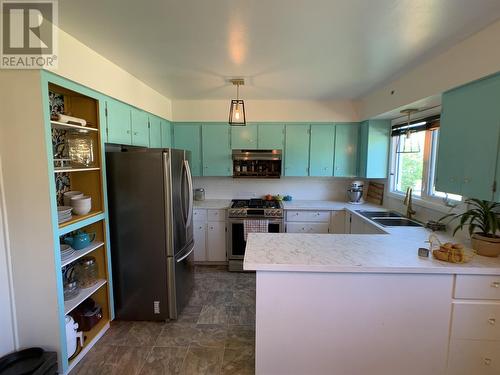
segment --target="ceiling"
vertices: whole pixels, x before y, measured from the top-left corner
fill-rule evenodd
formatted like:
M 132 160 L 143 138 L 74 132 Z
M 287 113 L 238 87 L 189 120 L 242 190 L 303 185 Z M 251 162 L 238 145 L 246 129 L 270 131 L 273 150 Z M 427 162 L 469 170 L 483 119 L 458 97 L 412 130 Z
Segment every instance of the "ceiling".
M 61 28 L 166 96 L 173 99 L 226 99 L 235 95 L 235 89 L 226 81 L 232 77 L 244 77 L 247 83 L 240 91 L 244 99 L 299 99 L 322 100 L 357 98 L 382 85 L 395 76 L 402 74 L 430 56 L 449 47 L 500 18 L 500 0 L 488 0 L 469 0 L 180 0 L 151 0 L 143 1 L 103 0 L 59 0 L 59 22 Z

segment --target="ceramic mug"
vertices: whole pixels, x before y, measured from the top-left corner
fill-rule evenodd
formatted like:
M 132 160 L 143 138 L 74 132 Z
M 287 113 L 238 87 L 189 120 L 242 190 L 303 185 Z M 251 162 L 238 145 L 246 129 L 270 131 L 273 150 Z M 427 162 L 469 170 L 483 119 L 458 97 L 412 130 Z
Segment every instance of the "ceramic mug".
M 72 247 L 73 249 L 78 250 L 82 249 L 88 246 L 91 242 L 95 240 L 96 235 L 97 234 L 93 233 L 90 234 L 82 232 L 84 233 L 77 233 L 72 236 L 69 236 L 64 238 L 64 242 Z

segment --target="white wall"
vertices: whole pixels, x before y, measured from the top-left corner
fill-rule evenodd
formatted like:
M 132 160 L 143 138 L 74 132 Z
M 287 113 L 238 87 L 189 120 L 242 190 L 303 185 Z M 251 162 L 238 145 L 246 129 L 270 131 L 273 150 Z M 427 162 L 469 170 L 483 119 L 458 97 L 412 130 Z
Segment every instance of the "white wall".
M 224 199 L 247 198 L 259 197 L 269 194 L 275 195 L 279 194 L 284 195 L 290 195 L 296 200 L 332 200 L 347 201 L 346 193 L 349 183 L 355 179 L 351 178 L 321 177 L 283 177 L 279 179 L 234 179 L 231 177 L 195 177 L 193 183 L 195 188 L 205 188 L 206 199 Z
M 7 234 L 7 227 L 5 219 L 4 208 L 3 179 L 1 165 L 1 157 L 0 160 L 0 357 L 15 350 L 15 329 L 13 309 L 13 299 L 11 273 L 10 254 L 8 251 Z
M 79 83 L 95 90 L 162 117 L 172 120 L 172 104 L 170 100 L 115 64 L 102 56 L 62 30 L 59 30 L 59 41 L 58 68 L 52 72 Z
M 365 119 L 379 115 L 397 108 L 431 96 L 480 78 L 500 71 L 500 20 L 486 28 L 418 66 L 412 70 L 379 89 L 361 98 L 358 104 L 358 109 L 361 118 Z M 392 90 L 396 91 L 391 95 Z
M 294 122 L 347 122 L 358 121 L 359 119 L 354 102 L 350 101 L 317 101 L 295 100 L 245 100 L 245 111 L 248 122 L 259 122 L 270 121 L 283 122 L 287 121 Z M 230 97 L 226 100 L 173 100 L 173 115 L 174 121 L 228 121 Z

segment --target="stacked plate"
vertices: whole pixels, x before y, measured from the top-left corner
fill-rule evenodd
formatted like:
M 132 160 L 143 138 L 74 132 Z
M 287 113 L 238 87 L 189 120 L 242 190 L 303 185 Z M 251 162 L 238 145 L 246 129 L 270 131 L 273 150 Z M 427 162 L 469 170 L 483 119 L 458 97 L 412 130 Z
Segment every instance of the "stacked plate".
M 64 261 L 70 258 L 75 252 L 75 250 L 70 246 L 66 244 L 61 244 L 60 247 L 61 256 L 61 260 Z
M 60 224 L 69 220 L 73 217 L 72 216 L 71 212 L 73 208 L 68 206 L 58 206 L 58 223 Z

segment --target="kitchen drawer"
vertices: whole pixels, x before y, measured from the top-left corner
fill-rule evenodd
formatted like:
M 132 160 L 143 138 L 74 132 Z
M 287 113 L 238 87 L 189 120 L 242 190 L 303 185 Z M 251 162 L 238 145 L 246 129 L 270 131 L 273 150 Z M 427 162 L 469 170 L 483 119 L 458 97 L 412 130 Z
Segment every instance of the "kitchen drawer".
M 493 341 L 471 340 L 451 340 L 447 374 L 450 375 L 496 375 L 500 374 L 500 342 Z
M 500 275 L 494 276 L 472 275 L 457 275 L 456 280 L 454 297 L 458 299 L 485 299 L 500 300 Z
M 207 219 L 207 210 L 205 209 L 193 209 L 193 221 L 206 221 Z
M 226 221 L 226 210 L 222 209 L 208 209 L 207 212 L 207 220 L 210 221 L 218 221 L 223 222 L 221 221 Z
M 328 233 L 329 225 L 328 223 L 287 223 L 286 228 L 286 233 Z
M 500 303 L 454 303 L 453 307 L 451 336 L 455 339 L 496 340 L 500 340 Z
M 330 211 L 309 211 L 291 210 L 286 211 L 286 221 L 303 222 L 329 222 L 330 218 Z

